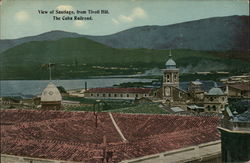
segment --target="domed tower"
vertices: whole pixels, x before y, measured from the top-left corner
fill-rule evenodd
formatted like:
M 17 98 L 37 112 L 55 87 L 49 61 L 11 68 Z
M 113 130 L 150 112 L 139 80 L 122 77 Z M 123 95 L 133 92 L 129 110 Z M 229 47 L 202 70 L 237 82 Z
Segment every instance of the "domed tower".
M 42 109 L 49 109 L 47 110 L 54 109 L 60 109 L 61 105 L 62 97 L 58 89 L 53 83 L 49 83 L 45 89 L 43 91 L 41 97 L 41 101 Z
M 165 66 L 167 67 L 164 69 L 163 80 L 163 97 L 165 97 L 167 99 L 171 99 L 172 95 L 172 87 L 176 87 L 179 88 L 179 70 L 176 66 L 176 64 L 174 60 L 172 59 L 171 50 L 170 51 L 169 58 L 166 63 Z
M 227 93 L 222 91 L 221 89 L 217 87 L 213 87 L 207 92 L 209 93 L 205 93 L 204 102 L 205 111 L 212 112 L 216 112 L 220 113 L 225 110 L 225 109 L 228 104 L 228 102 Z

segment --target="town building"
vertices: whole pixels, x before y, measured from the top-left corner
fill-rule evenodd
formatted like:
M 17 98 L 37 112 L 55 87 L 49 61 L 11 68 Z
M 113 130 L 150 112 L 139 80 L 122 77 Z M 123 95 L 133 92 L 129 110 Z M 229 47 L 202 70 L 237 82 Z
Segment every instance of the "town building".
M 162 83 L 163 91 L 163 98 L 168 101 L 173 102 L 173 98 L 174 90 L 173 90 L 174 88 L 178 89 L 179 87 L 179 70 L 176 66 L 176 65 L 175 61 L 171 58 L 171 50 L 170 53 L 169 57 L 170 57 L 167 61 L 165 65 L 166 67 L 163 71 L 163 85 Z
M 221 83 L 222 82 L 226 84 L 230 84 L 228 85 L 233 84 L 250 84 L 250 74 L 243 74 L 245 75 L 232 76 L 228 78 L 224 79 L 221 79 Z
M 191 81 L 189 86 L 188 88 L 188 92 L 191 99 L 193 99 L 194 103 L 200 102 L 203 101 L 204 97 L 204 95 L 205 91 L 202 88 L 203 83 L 199 80 L 195 80 L 197 81 Z
M 84 96 L 85 98 L 96 99 L 115 100 L 133 100 L 138 99 L 145 98 L 153 96 L 153 89 L 151 88 L 92 88 L 90 89 L 89 89 L 84 92 Z
M 218 128 L 221 133 L 221 143 L 222 161 L 225 162 L 231 163 L 232 162 L 246 162 L 250 160 L 250 107 L 248 107 L 248 110 L 243 113 L 238 115 L 234 115 L 230 110 L 231 109 L 227 108 L 226 109 L 224 113 L 224 117 L 221 124 Z
M 215 112 L 222 113 L 228 104 L 227 93 L 228 92 L 224 92 L 219 88 L 215 87 L 211 89 L 208 91 L 209 92 L 204 94 L 204 98 L 203 105 L 205 109 L 205 111 L 211 111 Z
M 227 97 L 228 93 L 228 90 L 227 90 L 223 92 L 222 89 L 217 87 L 217 84 L 214 84 L 213 88 L 211 88 L 206 92 L 203 88 L 203 84 L 200 80 L 192 81 L 190 83 L 187 89 L 185 90 L 179 87 L 179 70 L 176 65 L 175 61 L 172 58 L 170 53 L 170 58 L 168 59 L 166 63 L 166 68 L 162 71 L 164 72 L 162 89 L 163 89 L 162 93 L 163 93 L 162 97 L 166 104 L 170 107 L 178 107 L 185 108 L 185 110 L 193 111 L 198 112 L 211 112 L 222 113 L 222 112 L 227 105 L 228 103 Z
M 55 110 L 57 110 L 61 108 L 62 97 L 59 90 L 58 89 L 54 84 L 50 82 L 47 86 L 43 91 L 41 97 L 41 108 L 45 110 L 57 109 Z
M 228 96 L 231 98 L 243 98 L 250 99 L 250 84 L 240 83 L 236 84 L 229 84 L 228 87 Z
M 92 88 L 84 91 L 84 98 L 96 99 L 107 100 L 134 100 L 143 99 L 144 102 L 146 98 L 151 101 L 160 102 L 169 108 L 178 107 L 184 110 L 188 110 L 198 112 L 212 112 L 221 113 L 224 109 L 227 104 L 228 104 L 227 100 L 228 90 L 223 92 L 221 88 L 217 87 L 216 83 L 212 81 L 213 86 L 206 90 L 204 90 L 202 81 L 198 80 L 194 81 L 191 81 L 187 89 L 183 89 L 180 85 L 179 76 L 179 69 L 176 65 L 176 62 L 172 58 L 171 51 L 168 59 L 165 64 L 165 69 L 163 69 L 163 77 L 162 86 L 159 88 L 117 88 L 113 87 L 109 88 Z

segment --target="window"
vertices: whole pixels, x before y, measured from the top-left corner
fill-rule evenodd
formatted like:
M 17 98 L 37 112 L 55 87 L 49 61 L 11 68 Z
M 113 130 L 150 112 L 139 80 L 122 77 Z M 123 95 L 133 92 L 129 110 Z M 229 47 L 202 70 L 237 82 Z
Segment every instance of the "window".
M 146 97 L 147 97 L 147 94 L 143 95 Z
M 123 94 L 120 94 L 120 97 L 123 97 Z
M 213 105 L 213 111 L 216 111 L 216 107 L 217 106 Z
M 91 95 L 92 96 L 93 96 L 92 92 Z
M 111 94 L 109 92 L 108 96 L 111 97 Z
M 209 105 L 208 104 L 207 110 L 210 111 L 210 109 L 211 109 Z
M 138 97 L 138 94 L 134 95 L 137 97 Z
M 129 94 L 127 94 L 127 97 L 129 97 Z
M 99 94 L 97 94 L 97 97 L 99 97 Z
M 104 98 L 106 94 L 103 94 L 103 96 Z
M 114 94 L 114 97 L 117 97 L 117 94 Z

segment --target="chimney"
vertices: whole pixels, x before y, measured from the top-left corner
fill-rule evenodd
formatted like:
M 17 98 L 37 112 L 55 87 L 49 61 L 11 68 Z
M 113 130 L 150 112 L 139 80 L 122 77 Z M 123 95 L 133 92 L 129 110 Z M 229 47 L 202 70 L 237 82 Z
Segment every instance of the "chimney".
M 87 89 L 87 82 L 85 82 L 85 92 Z
M 226 89 L 224 93 L 227 94 L 229 93 L 228 86 L 229 85 L 226 85 Z

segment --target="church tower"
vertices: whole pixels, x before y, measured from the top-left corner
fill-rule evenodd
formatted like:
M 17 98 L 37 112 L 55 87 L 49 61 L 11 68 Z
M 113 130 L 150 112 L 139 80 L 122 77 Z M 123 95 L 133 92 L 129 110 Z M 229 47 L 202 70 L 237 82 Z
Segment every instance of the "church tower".
M 172 59 L 171 50 L 170 51 L 169 58 L 166 63 L 165 66 L 167 67 L 162 71 L 164 71 L 163 76 L 163 96 L 167 101 L 167 99 L 171 101 L 172 100 L 173 88 L 174 87 L 180 88 L 179 87 L 179 70 L 180 69 L 176 68 L 176 64 L 174 60 Z

